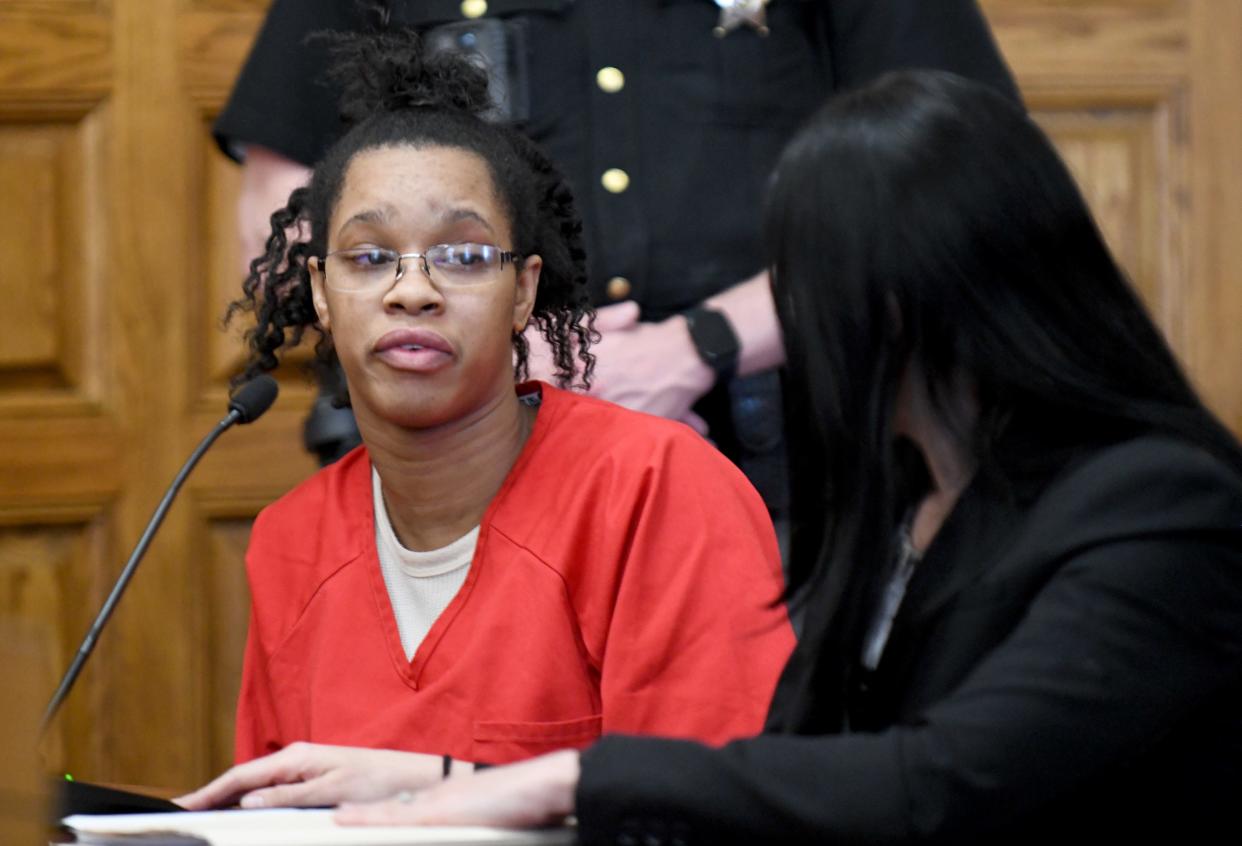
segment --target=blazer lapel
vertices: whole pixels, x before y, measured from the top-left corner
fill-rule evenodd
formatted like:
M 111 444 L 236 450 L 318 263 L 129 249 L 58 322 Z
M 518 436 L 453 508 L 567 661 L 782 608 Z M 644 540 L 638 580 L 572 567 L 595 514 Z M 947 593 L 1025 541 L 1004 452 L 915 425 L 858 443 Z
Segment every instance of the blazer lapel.
M 908 650 L 922 648 L 923 638 L 920 633 L 940 611 L 964 590 L 984 577 L 996 561 L 1000 559 L 1022 525 L 1021 515 L 1027 506 L 1011 491 L 1001 491 L 981 480 L 976 480 L 963 495 L 916 567 L 896 616 L 878 670 L 882 673 L 886 664 L 901 666 L 906 663 L 899 658 Z

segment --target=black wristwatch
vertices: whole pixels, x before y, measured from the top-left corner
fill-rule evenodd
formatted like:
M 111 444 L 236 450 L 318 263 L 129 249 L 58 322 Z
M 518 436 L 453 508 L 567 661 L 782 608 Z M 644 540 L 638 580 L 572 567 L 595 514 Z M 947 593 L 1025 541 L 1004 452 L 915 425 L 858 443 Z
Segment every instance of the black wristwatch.
M 740 348 L 739 340 L 728 320 L 721 312 L 700 306 L 691 309 L 683 313 L 693 342 L 700 357 L 716 374 L 717 383 L 727 383 L 736 373 Z

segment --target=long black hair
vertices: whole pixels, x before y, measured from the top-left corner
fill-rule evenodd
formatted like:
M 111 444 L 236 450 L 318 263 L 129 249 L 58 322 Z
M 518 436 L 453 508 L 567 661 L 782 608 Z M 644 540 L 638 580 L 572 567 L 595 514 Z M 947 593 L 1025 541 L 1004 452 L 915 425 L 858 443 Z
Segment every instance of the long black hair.
M 811 585 L 838 598 L 839 625 L 856 633 L 868 610 L 859 608 L 861 571 L 882 571 L 893 554 L 894 532 L 909 475 L 892 424 L 898 381 L 907 366 L 917 367 L 939 416 L 984 474 L 1003 476 L 1014 467 L 998 460 L 998 443 L 1016 428 L 1035 435 L 1033 446 L 1120 440 L 1141 433 L 1164 433 L 1198 444 L 1242 471 L 1242 454 L 1236 441 L 1200 402 L 1168 346 L 1108 250 L 1070 174 L 1041 130 L 1019 107 L 985 87 L 943 72 L 896 72 L 828 102 L 790 144 L 775 170 L 765 211 L 765 235 L 772 262 L 773 288 L 787 347 L 793 531 L 790 567 L 791 591 Z M 948 401 L 964 376 L 977 395 L 979 418 L 971 423 L 956 417 Z
M 567 181 L 535 144 L 515 129 L 487 122 L 481 117 L 491 106 L 486 73 L 467 59 L 451 53 L 428 55 L 413 30 L 387 29 L 369 33 L 327 34 L 333 63 L 328 76 L 342 92 L 341 119 L 350 128 L 315 167 L 308 186 L 293 191 L 287 204 L 271 216 L 271 232 L 262 255 L 251 261 L 241 298 L 230 305 L 225 320 L 242 311 L 254 312 L 257 323 L 246 335 L 251 357 L 238 382 L 278 366 L 280 352 L 299 343 L 308 328 L 321 335 L 315 347 L 318 364 L 330 368 L 335 358 L 330 336 L 322 330 L 313 306 L 307 258 L 326 254 L 328 222 L 350 162 L 361 151 L 392 146 L 444 146 L 473 152 L 487 163 L 493 183 L 513 226 L 513 252 L 523 256 L 538 254 L 544 260 L 531 318 L 551 347 L 558 384 L 589 385 L 595 359 L 588 350 L 594 338 L 593 313 L 589 300 L 581 223 Z M 528 346 L 524 335 L 514 332 L 515 379 L 526 377 Z M 324 120 L 333 120 L 333 110 L 325 109 Z

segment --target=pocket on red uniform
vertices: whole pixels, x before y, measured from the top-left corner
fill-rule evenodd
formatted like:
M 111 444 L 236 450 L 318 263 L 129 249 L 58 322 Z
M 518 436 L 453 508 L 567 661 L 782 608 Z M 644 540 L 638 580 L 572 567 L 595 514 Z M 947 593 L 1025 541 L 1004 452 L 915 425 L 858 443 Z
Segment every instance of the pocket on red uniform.
M 493 764 L 509 763 L 564 748 L 582 748 L 598 738 L 602 728 L 602 715 L 597 714 L 586 717 L 557 721 L 475 721 L 473 729 L 475 761 Z

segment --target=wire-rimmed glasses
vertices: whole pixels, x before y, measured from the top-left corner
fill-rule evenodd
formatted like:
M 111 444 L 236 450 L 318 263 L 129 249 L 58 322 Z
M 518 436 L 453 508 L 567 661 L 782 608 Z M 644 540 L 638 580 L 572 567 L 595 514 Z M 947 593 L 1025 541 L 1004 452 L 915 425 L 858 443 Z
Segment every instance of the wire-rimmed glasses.
M 340 290 L 357 291 L 389 287 L 402 278 L 406 268 L 405 259 L 420 259 L 422 271 L 435 283 L 451 286 L 465 286 L 489 282 L 506 263 L 518 263 L 522 256 L 494 245 L 476 243 L 437 244 L 421 252 L 401 253 L 395 250 L 375 247 L 344 249 L 327 253 L 323 258 L 326 284 Z

